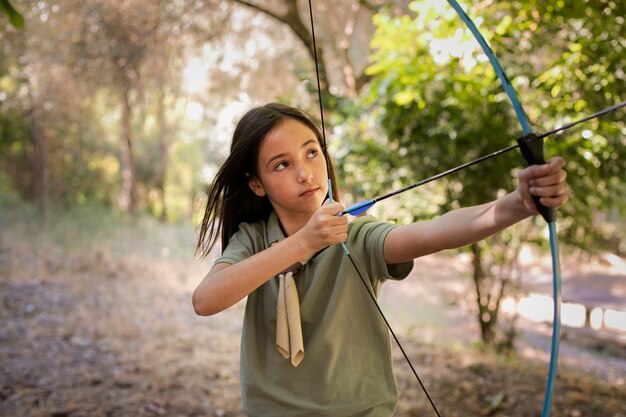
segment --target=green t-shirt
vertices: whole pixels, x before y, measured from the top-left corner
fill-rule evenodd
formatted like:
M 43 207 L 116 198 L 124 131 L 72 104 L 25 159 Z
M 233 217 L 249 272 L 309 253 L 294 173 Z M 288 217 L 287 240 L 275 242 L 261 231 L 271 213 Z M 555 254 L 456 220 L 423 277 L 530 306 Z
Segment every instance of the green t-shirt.
M 293 367 L 288 359 L 283 358 L 276 349 L 276 307 L 278 292 L 278 278 L 272 278 L 248 296 L 242 332 L 240 374 L 243 407 L 250 416 L 259 417 L 305 417 L 326 416 L 331 417 L 364 416 L 387 417 L 393 415 L 398 394 L 392 367 L 389 333 L 384 323 L 353 266 L 339 245 L 332 245 L 316 255 L 294 276 L 299 297 L 305 356 L 298 367 Z M 385 265 L 383 253 L 383 243 L 387 234 L 395 225 L 377 221 L 372 215 L 355 219 L 349 224 L 347 245 L 368 285 L 377 295 L 383 282 L 388 279 L 404 279 L 413 268 L 413 261 L 395 265 Z M 231 239 L 222 256 L 215 263 L 233 264 L 267 248 L 273 243 L 284 238 L 277 216 L 272 212 L 267 222 L 242 223 Z

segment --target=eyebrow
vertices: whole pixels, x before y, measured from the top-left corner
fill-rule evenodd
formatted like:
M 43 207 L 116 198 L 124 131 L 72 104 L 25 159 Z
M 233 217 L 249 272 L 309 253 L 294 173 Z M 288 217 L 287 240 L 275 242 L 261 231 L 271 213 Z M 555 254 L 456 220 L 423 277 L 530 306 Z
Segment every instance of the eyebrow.
M 288 155 L 286 154 L 288 153 L 283 153 L 275 155 L 274 156 L 270 158 L 266 164 L 266 167 L 268 167 L 274 160 L 282 158 Z M 309 140 L 303 143 L 301 147 L 302 148 L 304 148 L 308 146 L 309 144 L 314 143 L 318 143 L 317 141 L 313 139 L 309 139 Z

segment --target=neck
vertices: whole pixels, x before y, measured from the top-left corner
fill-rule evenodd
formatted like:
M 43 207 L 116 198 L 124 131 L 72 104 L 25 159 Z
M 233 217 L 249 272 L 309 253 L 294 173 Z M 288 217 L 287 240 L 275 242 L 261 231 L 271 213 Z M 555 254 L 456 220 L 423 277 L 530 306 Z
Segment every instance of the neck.
M 304 227 L 304 226 L 310 218 L 310 215 L 304 214 L 297 216 L 290 215 L 289 216 L 276 212 L 282 230 L 286 238 L 294 234 Z

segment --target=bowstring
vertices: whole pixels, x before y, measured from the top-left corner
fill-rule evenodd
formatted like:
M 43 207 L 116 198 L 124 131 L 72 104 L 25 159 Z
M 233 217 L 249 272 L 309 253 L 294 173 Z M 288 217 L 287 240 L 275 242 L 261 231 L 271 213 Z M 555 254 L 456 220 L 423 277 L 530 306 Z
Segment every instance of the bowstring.
M 438 417 L 442 417 L 439 412 L 421 379 L 394 331 L 391 326 L 381 308 L 372 289 L 368 285 L 345 243 L 341 243 L 341 247 L 353 266 L 366 290 L 389 331 L 403 355 L 412 372 L 426 396 L 430 404 Z M 314 52 L 315 68 L 322 132 L 323 148 L 327 166 L 328 186 L 328 190 L 329 202 L 333 202 L 332 188 L 329 158 L 325 128 L 324 113 L 323 108 L 319 68 L 312 6 L 312 1 L 308 0 L 312 39 Z

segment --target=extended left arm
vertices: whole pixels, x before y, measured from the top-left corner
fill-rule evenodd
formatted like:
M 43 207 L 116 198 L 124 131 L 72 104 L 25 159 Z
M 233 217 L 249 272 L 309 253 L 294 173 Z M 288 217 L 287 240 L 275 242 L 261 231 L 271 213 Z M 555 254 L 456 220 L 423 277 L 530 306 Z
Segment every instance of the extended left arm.
M 455 210 L 431 220 L 414 223 L 396 228 L 387 235 L 384 246 L 385 261 L 389 264 L 400 263 L 443 250 L 461 247 L 481 240 L 516 223 L 521 220 L 537 213 L 531 195 L 541 196 L 541 203 L 549 207 L 558 207 L 566 201 L 569 195 L 569 188 L 565 180 L 566 175 L 562 168 L 565 163 L 561 157 L 555 157 L 545 164 L 531 166 L 521 171 L 518 176 L 518 186 L 517 190 L 495 201 L 481 205 Z

